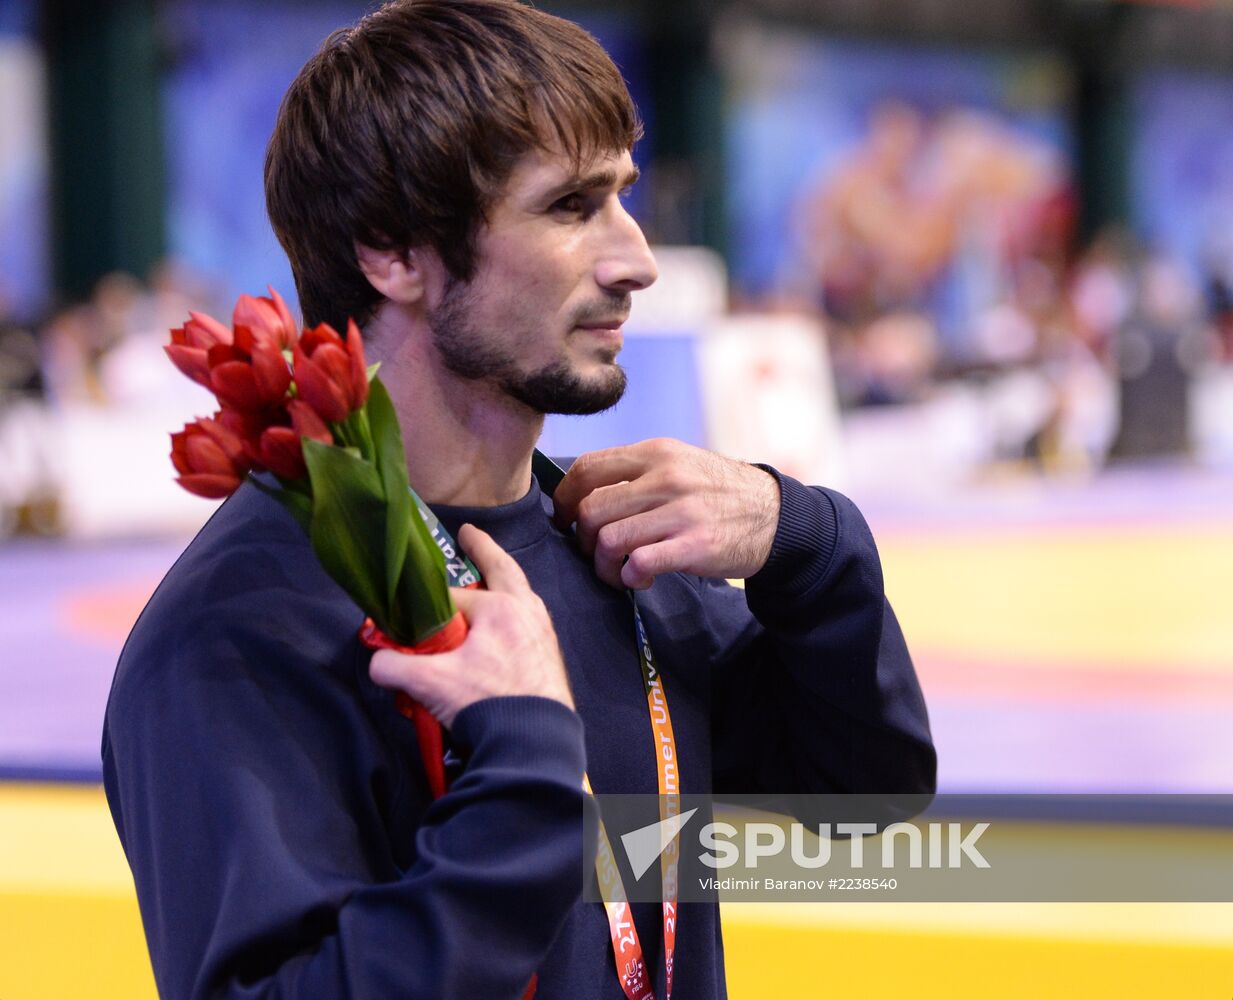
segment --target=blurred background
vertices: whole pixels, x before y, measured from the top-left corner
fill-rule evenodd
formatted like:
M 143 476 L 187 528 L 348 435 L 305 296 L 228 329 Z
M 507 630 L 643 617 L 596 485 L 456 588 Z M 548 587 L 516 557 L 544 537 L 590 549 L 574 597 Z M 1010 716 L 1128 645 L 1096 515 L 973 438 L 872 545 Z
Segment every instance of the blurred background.
M 1210 0 L 736 0 L 605 3 L 539 4 L 592 30 L 620 65 L 648 126 L 635 155 L 644 173 L 629 206 L 658 252 L 661 281 L 636 299 L 623 357 L 632 388 L 620 407 L 596 418 L 550 418 L 541 448 L 560 456 L 666 433 L 844 490 L 862 506 L 881 544 L 888 592 L 904 625 L 930 706 L 945 792 L 1227 793 L 1233 790 L 1233 631 L 1228 600 L 1233 539 L 1233 4 Z M 237 294 L 295 289 L 263 209 L 262 158 L 282 92 L 324 36 L 369 8 L 342 0 L 0 0 L 0 996 L 152 996 L 129 879 L 98 788 L 100 724 L 116 656 L 146 598 L 213 506 L 173 486 L 167 437 L 211 402 L 168 364 L 160 349 L 191 308 L 226 319 Z M 812 996 L 820 981 L 881 996 L 948 990 L 951 996 L 1228 996 L 1233 957 L 1230 908 L 893 907 L 732 907 L 725 918 L 732 996 Z

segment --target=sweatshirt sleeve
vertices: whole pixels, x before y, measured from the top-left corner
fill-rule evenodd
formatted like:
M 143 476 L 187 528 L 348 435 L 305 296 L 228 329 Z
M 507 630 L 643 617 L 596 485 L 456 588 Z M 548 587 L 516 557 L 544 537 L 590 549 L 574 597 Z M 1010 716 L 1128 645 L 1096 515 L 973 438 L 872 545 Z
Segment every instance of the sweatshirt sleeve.
M 713 735 L 714 787 L 718 793 L 932 793 L 936 786 L 936 761 L 924 700 L 902 632 L 884 593 L 880 560 L 871 533 L 856 506 L 838 492 L 807 486 L 764 466 L 779 481 L 781 495 L 780 520 L 770 557 L 762 570 L 746 581 L 745 593 L 717 581 L 703 581 L 705 609 L 718 644 L 713 682 Z
M 489 699 L 458 714 L 451 737 L 467 763 L 447 794 L 431 804 L 422 791 L 422 775 L 374 721 L 369 701 L 386 695 L 361 690 L 369 655 L 354 638 L 355 622 L 340 630 L 336 605 L 310 598 L 289 618 L 260 617 L 266 590 L 247 577 L 235 595 L 175 627 L 152 628 L 149 617 L 174 611 L 156 598 L 125 650 L 109 704 L 103 745 L 104 785 L 132 869 L 160 996 L 172 998 L 520 997 L 581 891 L 585 859 L 595 846 L 584 844 L 583 809 L 593 808 L 581 790 L 584 756 L 582 720 L 562 704 L 535 697 Z

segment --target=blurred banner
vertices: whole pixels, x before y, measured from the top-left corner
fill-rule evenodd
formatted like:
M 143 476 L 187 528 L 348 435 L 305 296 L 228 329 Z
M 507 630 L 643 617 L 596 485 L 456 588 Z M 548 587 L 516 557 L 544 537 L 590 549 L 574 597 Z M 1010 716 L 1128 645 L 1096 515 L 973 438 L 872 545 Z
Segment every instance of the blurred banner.
M 45 116 L 46 88 L 44 60 L 34 38 L 35 4 L 21 0 L 8 0 L 0 6 L 0 235 L 0 323 L 7 317 L 34 318 L 46 307 L 50 288 L 48 233 L 49 212 L 48 189 L 48 147 Z
M 841 336 L 836 352 L 867 336 L 900 355 L 886 373 L 888 383 L 863 385 L 859 401 L 894 401 L 917 369 L 932 369 L 938 353 L 961 359 L 1025 347 L 1007 321 L 1006 309 L 1029 310 L 1043 280 L 1060 284 L 1061 257 L 1073 213 L 1067 110 L 1068 80 L 1062 64 L 1045 54 L 1005 55 L 826 39 L 750 24 L 726 35 L 723 49 L 733 89 L 728 138 L 733 283 L 742 296 L 764 302 L 787 297 L 821 307 Z
M 259 294 L 271 283 L 295 305 L 291 271 L 266 217 L 263 174 L 264 154 L 283 94 L 306 61 L 334 30 L 354 23 L 367 6 L 345 0 L 323 0 L 307 4 L 280 0 L 256 5 L 236 0 L 167 0 L 161 18 L 171 46 L 171 68 L 166 77 L 164 95 L 169 180 L 168 243 L 172 255 L 215 284 L 220 301 L 232 302 L 240 293 Z M 644 109 L 638 40 L 625 18 L 594 16 L 579 18 L 601 41 L 624 71 L 635 99 Z M 648 155 L 649 141 L 640 145 L 640 159 Z M 630 206 L 637 213 L 637 198 Z
M 1233 76 L 1175 71 L 1151 71 L 1138 78 L 1133 93 L 1135 133 L 1131 167 L 1133 223 L 1147 245 L 1181 260 L 1202 277 L 1214 305 L 1228 310 L 1233 291 Z
M 290 299 L 294 288 L 289 265 L 269 225 L 265 209 L 263 174 L 264 153 L 283 93 L 304 63 L 333 29 L 352 22 L 360 12 L 358 4 L 341 1 L 304 4 L 279 2 L 256 5 L 230 0 L 214 3 L 197 0 L 173 0 L 165 6 L 162 18 L 171 38 L 173 60 L 164 85 L 164 110 L 168 143 L 168 245 L 172 254 L 217 285 L 219 301 L 232 302 L 240 293 L 259 294 L 271 283 Z

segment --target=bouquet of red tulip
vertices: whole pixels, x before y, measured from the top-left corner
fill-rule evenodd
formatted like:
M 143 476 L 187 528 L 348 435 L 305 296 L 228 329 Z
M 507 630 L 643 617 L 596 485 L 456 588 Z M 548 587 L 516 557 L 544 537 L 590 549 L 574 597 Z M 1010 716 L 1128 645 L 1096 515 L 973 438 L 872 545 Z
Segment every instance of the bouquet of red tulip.
M 455 648 L 466 636 L 466 624 L 450 599 L 444 557 L 419 510 L 423 507 L 410 489 L 401 434 L 392 401 L 373 368 L 366 368 L 360 331 L 352 320 L 344 337 L 327 324 L 299 331 L 284 300 L 270 287 L 270 298 L 241 295 L 234 310 L 231 330 L 210 316 L 193 312 L 182 328 L 173 329 L 167 355 L 184 374 L 214 392 L 221 409 L 210 418 L 199 418 L 172 435 L 172 459 L 181 487 L 209 499 L 230 496 L 246 479 L 281 502 L 304 528 L 322 565 L 369 617 L 359 635 L 366 645 L 426 653 Z M 414 723 L 433 794 L 438 797 L 445 789 L 440 726 L 422 706 L 400 693 L 399 707 Z M 269 472 L 275 484 L 251 476 Z

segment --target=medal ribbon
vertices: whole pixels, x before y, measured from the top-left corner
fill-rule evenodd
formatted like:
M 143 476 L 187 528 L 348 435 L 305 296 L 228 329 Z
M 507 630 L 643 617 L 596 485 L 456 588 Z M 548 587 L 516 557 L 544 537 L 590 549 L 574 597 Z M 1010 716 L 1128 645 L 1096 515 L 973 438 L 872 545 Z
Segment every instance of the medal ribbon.
M 596 871 L 609 925 L 616 973 L 628 1000 L 655 1000 L 642 948 L 610 842 L 601 819 Z M 627 591 L 633 611 L 635 637 L 654 741 L 661 821 L 680 814 L 680 779 L 675 740 L 663 684 L 633 592 Z M 679 845 L 676 836 L 659 857 L 664 900 L 662 904 L 666 983 L 665 1000 L 671 1000 L 677 920 Z M 425 503 L 412 491 L 418 510 L 445 559 L 449 586 L 472 587 L 480 583 L 480 574 Z M 544 492 L 550 497 L 565 473 L 537 449 L 533 456 L 533 471 Z M 595 795 L 585 772 L 582 785 L 588 794 Z M 534 995 L 534 978 L 524 1000 Z
M 601 819 L 596 871 L 609 924 L 616 973 L 628 1000 L 655 1000 L 638 934 L 615 860 L 611 844 Z M 655 745 L 661 821 L 677 816 L 680 810 L 680 786 L 675 741 L 665 693 L 634 596 L 630 591 L 639 656 Z M 665 967 L 665 1000 L 670 1000 L 673 980 L 678 894 L 679 841 L 675 836 L 660 856 Z M 595 794 L 585 773 L 583 783 L 588 794 Z

